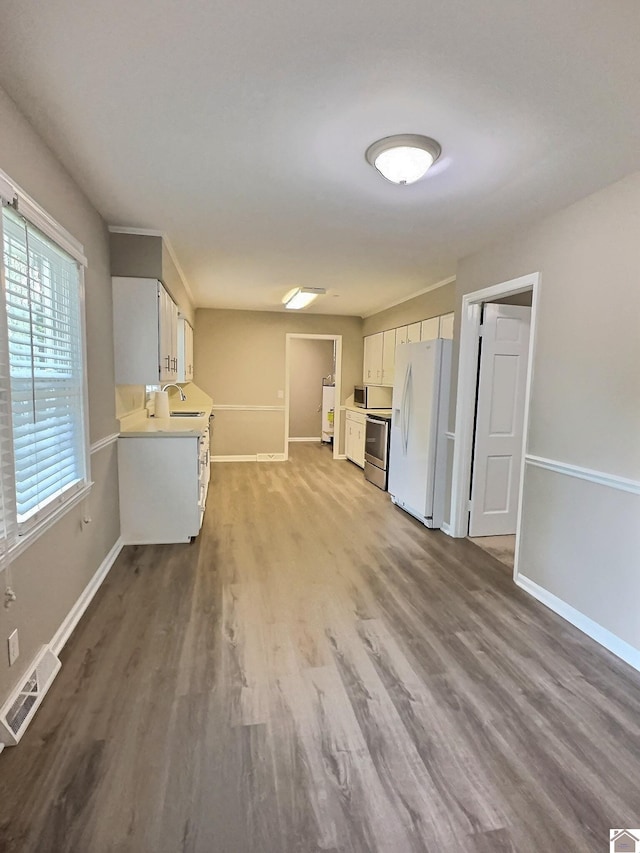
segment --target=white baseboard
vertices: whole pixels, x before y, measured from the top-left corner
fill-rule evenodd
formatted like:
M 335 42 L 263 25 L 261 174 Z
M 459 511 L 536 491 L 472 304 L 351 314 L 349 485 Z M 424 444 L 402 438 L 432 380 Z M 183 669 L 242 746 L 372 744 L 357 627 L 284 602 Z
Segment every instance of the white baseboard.
M 227 455 L 211 456 L 209 460 L 213 463 L 228 462 L 257 462 L 256 455 Z
M 108 553 L 91 579 L 56 632 L 50 643 L 50 647 L 57 657 L 100 587 L 123 547 L 123 540 L 119 538 Z
M 594 621 L 525 576 L 519 575 L 515 579 L 516 584 L 543 604 L 635 669 L 640 671 L 640 651 L 615 635 Z
M 319 442 L 322 440 L 321 437 L 291 437 L 287 440 L 290 442 Z
M 284 453 L 258 453 L 260 454 L 246 455 L 228 455 L 212 456 L 210 461 L 215 463 L 230 462 L 261 462 L 286 461 L 286 457 Z
M 334 455 L 334 459 L 339 460 L 345 460 L 347 459 L 346 454 L 339 454 L 335 456 Z
M 452 533 L 450 525 L 448 522 L 442 522 L 442 523 L 440 528 L 442 532 L 449 536 L 452 536 Z

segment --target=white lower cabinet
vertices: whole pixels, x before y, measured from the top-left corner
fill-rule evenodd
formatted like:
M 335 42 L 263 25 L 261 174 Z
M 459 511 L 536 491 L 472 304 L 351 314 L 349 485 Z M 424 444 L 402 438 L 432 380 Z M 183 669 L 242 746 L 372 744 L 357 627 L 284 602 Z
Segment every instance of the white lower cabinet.
M 118 441 L 118 468 L 119 472 L 121 534 L 124 544 L 158 544 L 188 542 L 199 533 L 204 515 L 210 473 L 209 430 L 200 435 L 172 436 L 121 436 Z
M 347 410 L 345 422 L 345 454 L 347 458 L 362 468 L 364 468 L 365 460 L 365 435 L 366 417 L 364 414 Z

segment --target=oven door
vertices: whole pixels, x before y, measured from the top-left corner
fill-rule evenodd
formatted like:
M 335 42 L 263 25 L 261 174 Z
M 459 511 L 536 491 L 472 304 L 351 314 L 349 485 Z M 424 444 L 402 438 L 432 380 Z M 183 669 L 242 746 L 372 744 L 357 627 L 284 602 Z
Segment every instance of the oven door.
M 365 443 L 365 460 L 373 465 L 384 470 L 387 470 L 388 452 L 388 448 L 389 420 L 372 416 L 367 416 L 366 420 Z

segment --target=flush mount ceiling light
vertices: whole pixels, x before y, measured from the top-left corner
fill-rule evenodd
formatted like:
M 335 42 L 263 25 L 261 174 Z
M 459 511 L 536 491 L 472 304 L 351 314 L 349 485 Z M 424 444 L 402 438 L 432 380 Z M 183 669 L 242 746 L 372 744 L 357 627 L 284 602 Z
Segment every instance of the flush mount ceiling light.
M 283 303 L 287 309 L 301 309 L 306 307 L 320 295 L 326 293 L 325 288 L 303 288 L 297 287 L 288 292 L 284 298 Z
M 365 154 L 367 161 L 373 166 L 388 180 L 393 183 L 403 185 L 414 183 L 425 175 L 428 170 L 441 154 L 441 148 L 438 142 L 428 137 L 414 134 L 400 134 L 381 139 L 369 146 Z

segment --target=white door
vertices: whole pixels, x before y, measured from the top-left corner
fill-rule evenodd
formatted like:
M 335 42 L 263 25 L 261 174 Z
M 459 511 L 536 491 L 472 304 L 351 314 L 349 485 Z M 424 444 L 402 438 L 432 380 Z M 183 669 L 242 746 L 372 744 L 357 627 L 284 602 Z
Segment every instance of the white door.
M 527 307 L 493 304 L 484 304 L 478 389 L 469 528 L 470 537 L 515 534 L 519 491 L 531 309 Z

